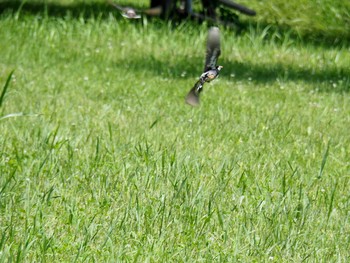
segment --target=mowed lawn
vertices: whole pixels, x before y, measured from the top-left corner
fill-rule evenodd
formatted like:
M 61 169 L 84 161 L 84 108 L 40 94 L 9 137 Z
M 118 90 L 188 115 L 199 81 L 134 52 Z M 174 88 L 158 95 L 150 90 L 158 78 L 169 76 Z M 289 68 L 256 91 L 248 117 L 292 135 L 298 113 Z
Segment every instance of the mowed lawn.
M 202 72 L 208 25 L 188 22 L 174 26 L 156 19 L 123 20 L 117 12 L 75 15 L 67 10 L 65 15 L 50 14 L 44 5 L 39 13 L 26 10 L 25 5 L 17 12 L 3 11 L 0 16 L 0 96 L 10 72 L 14 70 L 0 108 L 0 262 L 303 262 L 347 262 L 350 256 L 350 46 L 348 40 L 339 38 L 331 42 L 333 32 L 346 33 L 347 28 L 338 27 L 328 34 L 326 41 L 296 36 L 295 31 L 251 23 L 240 34 L 221 26 L 222 54 L 218 63 L 224 67 L 218 80 L 205 85 L 200 106 L 194 109 L 184 103 L 184 97 Z

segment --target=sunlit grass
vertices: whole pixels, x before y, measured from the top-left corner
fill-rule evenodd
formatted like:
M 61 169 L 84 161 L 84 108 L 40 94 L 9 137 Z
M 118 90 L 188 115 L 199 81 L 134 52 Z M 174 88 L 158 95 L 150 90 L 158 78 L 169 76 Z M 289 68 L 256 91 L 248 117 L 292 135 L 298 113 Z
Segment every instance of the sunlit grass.
M 3 15 L 0 21 L 0 44 L 0 88 L 4 86 L 11 71 L 15 69 L 1 105 L 1 116 L 20 112 L 24 115 L 0 120 L 0 257 L 2 261 L 53 261 L 62 262 L 83 261 L 113 262 L 117 261 L 195 262 L 200 261 L 241 262 L 344 261 L 349 257 L 349 162 L 350 158 L 349 115 L 349 48 L 341 45 L 330 47 L 307 43 L 267 28 L 261 31 L 252 28 L 240 36 L 222 27 L 222 55 L 218 61 L 224 68 L 218 80 L 205 86 L 200 108 L 185 106 L 184 98 L 203 68 L 207 26 L 188 23 L 176 27 L 157 21 L 130 22 L 111 16 L 105 19 L 93 18 L 20 16 L 17 20 L 11 15 Z

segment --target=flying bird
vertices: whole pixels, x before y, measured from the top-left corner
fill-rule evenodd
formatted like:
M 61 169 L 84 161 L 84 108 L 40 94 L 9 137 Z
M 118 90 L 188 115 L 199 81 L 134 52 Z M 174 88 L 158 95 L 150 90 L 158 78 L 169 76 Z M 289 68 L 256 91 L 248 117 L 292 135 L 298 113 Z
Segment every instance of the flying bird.
M 137 14 L 137 10 L 133 9 L 135 8 L 127 7 L 123 7 L 111 2 L 109 3 L 120 11 L 122 16 L 129 19 L 137 19 L 141 18 L 141 15 Z
M 218 27 L 211 27 L 208 33 L 207 44 L 205 64 L 204 70 L 198 81 L 197 81 L 193 87 L 189 92 L 186 97 L 186 103 L 192 106 L 196 106 L 199 105 L 199 98 L 200 94 L 203 90 L 204 83 L 209 82 L 213 80 L 218 77 L 219 73 L 223 66 L 217 66 L 217 60 L 221 53 L 220 44 L 220 32 Z

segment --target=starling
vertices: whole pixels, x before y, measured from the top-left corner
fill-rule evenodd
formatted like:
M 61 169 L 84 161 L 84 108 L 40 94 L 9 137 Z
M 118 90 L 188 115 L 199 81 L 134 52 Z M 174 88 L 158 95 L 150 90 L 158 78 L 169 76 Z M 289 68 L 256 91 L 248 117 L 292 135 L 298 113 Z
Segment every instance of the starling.
M 186 97 L 186 103 L 190 104 L 191 106 L 195 106 L 199 105 L 199 96 L 203 89 L 204 82 L 209 82 L 216 78 L 219 74 L 219 71 L 224 67 L 220 66 L 217 66 L 217 61 L 219 56 L 221 52 L 220 45 L 220 33 L 219 28 L 215 27 L 211 27 L 208 33 L 207 46 L 205 64 L 204 71 L 197 82 L 196 82 L 194 86 L 189 92 Z

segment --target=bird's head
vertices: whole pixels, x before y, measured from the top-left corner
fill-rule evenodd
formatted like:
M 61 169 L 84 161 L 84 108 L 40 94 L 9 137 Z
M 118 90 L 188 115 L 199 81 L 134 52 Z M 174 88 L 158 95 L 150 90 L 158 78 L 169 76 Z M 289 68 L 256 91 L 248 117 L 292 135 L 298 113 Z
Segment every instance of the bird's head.
M 224 66 L 217 66 L 217 70 L 220 71 L 223 67 Z

